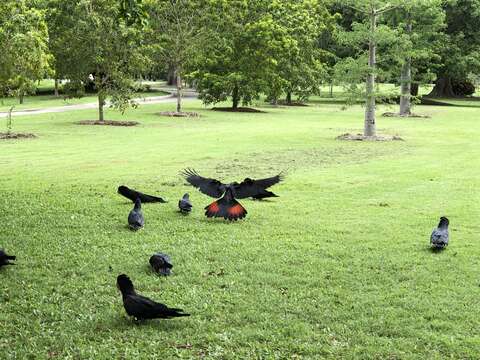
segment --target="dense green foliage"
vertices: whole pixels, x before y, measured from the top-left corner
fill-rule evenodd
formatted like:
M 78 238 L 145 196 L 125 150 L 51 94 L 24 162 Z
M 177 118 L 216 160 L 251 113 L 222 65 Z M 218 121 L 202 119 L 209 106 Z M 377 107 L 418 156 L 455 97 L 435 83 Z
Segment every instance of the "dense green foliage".
M 406 100 L 409 88 L 415 96 L 418 84 L 437 81 L 431 95 L 448 96 L 472 93 L 474 82 L 480 72 L 480 39 L 477 21 L 480 10 L 480 0 L 397 0 L 393 1 L 373 0 L 349 1 L 303 0 L 299 1 L 213 0 L 38 0 L 30 2 L 9 0 L 2 3 L 0 14 L 2 48 L 7 50 L 1 60 L 1 78 L 2 94 L 21 95 L 34 90 L 36 81 L 50 74 L 55 78 L 66 80 L 65 90 L 76 96 L 82 96 L 85 87 L 98 91 L 100 116 L 106 98 L 111 97 L 114 105 L 123 110 L 129 105 L 132 93 L 132 80 L 168 72 L 177 74 L 179 99 L 176 110 L 181 110 L 181 92 L 185 81 L 196 86 L 204 103 L 209 104 L 231 99 L 233 108 L 249 103 L 263 95 L 273 102 L 284 96 L 290 103 L 294 95 L 301 101 L 318 92 L 321 84 L 330 83 L 343 84 L 355 94 L 369 98 L 362 85 L 368 75 L 373 73 L 377 80 L 403 83 L 402 96 Z M 367 65 L 366 46 L 372 39 L 375 43 L 378 60 L 374 70 Z M 385 6 L 389 9 L 376 15 L 377 26 L 373 34 L 369 32 L 369 9 L 382 10 Z M 12 9 L 16 7 L 19 16 L 12 16 Z
M 48 75 L 50 58 L 47 43 L 48 35 L 44 12 L 37 9 L 28 7 L 26 0 L 5 0 L 0 3 L 0 47 L 1 51 L 0 60 L 0 97 L 7 95 L 18 96 L 21 104 L 25 95 L 34 91 L 34 82 L 42 79 Z
M 305 0 L 294 2 L 278 2 L 272 10 L 273 20 L 286 30 L 284 36 L 289 37 L 289 45 L 284 47 L 278 56 L 276 70 L 268 85 L 266 92 L 273 103 L 277 103 L 279 97 L 286 93 L 286 103 L 291 104 L 292 95 L 297 95 L 300 100 L 304 101 L 311 95 L 319 93 L 320 86 L 325 79 L 326 69 L 323 62 L 330 55 L 327 50 L 319 46 L 319 40 L 324 32 L 333 31 L 334 18 L 330 16 L 329 12 L 323 3 L 313 0 Z
M 444 9 L 446 13 L 446 22 L 445 37 L 441 47 L 441 65 L 436 72 L 437 74 L 437 82 L 432 94 L 438 96 L 452 96 L 456 95 L 453 87 L 452 81 L 456 82 L 465 81 L 470 74 L 478 74 L 480 71 L 480 28 L 477 21 L 480 17 L 480 0 L 451 0 L 445 1 Z
M 287 29 L 283 28 L 279 22 L 274 19 L 272 12 L 277 9 L 276 2 L 261 2 L 254 0 L 237 1 L 213 0 L 210 5 L 208 22 L 214 24 L 216 31 L 211 33 L 212 40 L 199 55 L 198 68 L 192 75 L 195 80 L 202 100 L 207 104 L 223 101 L 231 96 L 233 108 L 237 108 L 240 103 L 249 104 L 268 88 L 270 80 L 276 76 L 276 70 L 280 54 L 292 44 Z
M 125 9 L 117 3 L 109 0 L 100 0 L 96 1 L 88 0 L 79 1 L 73 0 L 62 0 L 51 7 L 50 15 L 51 31 L 54 35 L 51 42 L 53 52 L 57 53 L 56 76 L 70 80 L 69 90 L 76 92 L 83 87 L 88 80 L 92 81 L 98 94 L 99 106 L 99 119 L 103 121 L 103 107 L 107 97 L 111 97 L 112 104 L 119 109 L 124 110 L 131 104 L 134 86 L 134 79 L 140 76 L 148 61 L 143 46 L 142 32 L 143 26 L 142 22 L 137 26 L 135 21 L 131 24 L 131 18 L 126 16 Z

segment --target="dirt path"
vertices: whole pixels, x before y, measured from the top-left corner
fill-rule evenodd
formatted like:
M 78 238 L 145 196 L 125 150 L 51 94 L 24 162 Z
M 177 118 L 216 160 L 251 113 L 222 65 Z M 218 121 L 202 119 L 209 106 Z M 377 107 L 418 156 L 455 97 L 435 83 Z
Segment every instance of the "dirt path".
M 30 109 L 15 111 L 12 112 L 12 116 L 18 116 L 33 115 L 51 113 L 56 113 L 72 111 L 76 110 L 97 109 L 98 104 L 97 102 L 83 104 L 69 105 L 51 107 L 35 109 Z M 141 98 L 136 98 L 135 101 L 140 105 L 176 102 L 176 97 L 172 94 L 168 95 L 160 96 L 156 96 Z M 193 99 L 197 97 L 193 94 L 187 94 L 184 96 L 184 100 Z M 0 112 L 0 117 L 4 117 L 8 115 L 8 112 Z M 110 104 L 107 102 L 106 107 Z

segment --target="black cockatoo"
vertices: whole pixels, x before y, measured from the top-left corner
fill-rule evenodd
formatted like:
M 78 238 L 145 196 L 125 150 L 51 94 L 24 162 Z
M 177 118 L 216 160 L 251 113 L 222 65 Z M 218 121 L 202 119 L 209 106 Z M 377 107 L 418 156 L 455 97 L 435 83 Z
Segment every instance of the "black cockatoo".
M 444 217 L 441 217 L 437 228 L 433 230 L 430 240 L 432 248 L 438 249 L 442 249 L 446 247 L 448 245 L 449 241 L 449 232 L 448 230 L 449 222 L 448 218 Z
M 145 222 L 144 216 L 142 211 L 141 208 L 141 202 L 140 198 L 137 198 L 135 202 L 134 208 L 130 211 L 128 218 L 128 222 L 130 229 L 134 230 L 134 231 L 138 230 L 144 226 Z
M 149 262 L 153 270 L 160 275 L 162 275 L 166 276 L 170 275 L 173 265 L 170 258 L 167 254 L 160 253 L 156 253 L 150 257 Z
M 2 249 L 0 249 L 0 268 L 5 265 L 16 265 L 13 263 L 9 261 L 11 260 L 16 260 L 16 256 L 10 255 L 9 255 Z
M 182 198 L 182 199 L 179 200 L 178 205 L 179 209 L 182 214 L 187 214 L 191 211 L 192 207 L 192 204 L 190 199 L 189 198 L 189 194 L 187 193 L 185 193 Z
M 117 192 L 121 195 L 129 199 L 133 202 L 135 202 L 137 198 L 141 198 L 140 199 L 142 203 L 150 203 L 155 202 L 166 203 L 166 201 L 160 197 L 145 194 L 129 188 L 127 186 L 121 185 L 120 187 L 119 185 Z
M 236 200 L 251 197 L 256 199 L 260 199 L 268 197 L 276 197 L 276 195 L 266 189 L 278 183 L 283 180 L 283 174 L 281 173 L 275 176 L 268 178 L 256 180 L 248 178 L 244 179 L 241 183 L 234 182 L 229 184 L 225 184 L 215 179 L 202 177 L 194 169 L 185 169 L 181 174 L 190 184 L 197 188 L 203 193 L 214 198 L 220 198 L 209 205 L 205 207 L 206 211 L 205 215 L 208 217 L 222 217 L 226 219 L 233 220 L 241 219 L 245 217 L 247 213 L 246 209 Z
M 190 314 L 184 313 L 182 309 L 174 308 L 170 308 L 163 304 L 154 301 L 146 297 L 140 295 L 136 293 L 132 282 L 128 276 L 124 274 L 122 274 L 117 277 L 117 287 L 121 293 L 124 307 L 128 315 L 133 317 L 138 320 L 161 318 L 164 319 L 170 319 L 176 317 L 181 317 L 190 316 Z

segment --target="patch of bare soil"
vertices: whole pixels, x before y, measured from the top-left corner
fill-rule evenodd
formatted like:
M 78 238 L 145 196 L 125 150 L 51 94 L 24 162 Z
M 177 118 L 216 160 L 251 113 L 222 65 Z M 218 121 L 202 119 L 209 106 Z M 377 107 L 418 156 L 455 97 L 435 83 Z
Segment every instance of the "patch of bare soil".
M 391 141 L 398 140 L 403 141 L 402 137 L 396 136 L 385 135 L 371 136 L 365 136 L 362 134 L 353 134 L 347 133 L 342 135 L 341 135 L 336 138 L 338 140 L 359 141 Z
M 92 120 L 84 120 L 82 121 L 77 122 L 74 124 L 83 125 L 94 125 L 115 126 L 125 126 L 125 127 L 138 125 L 139 123 L 135 121 L 116 121 L 108 120 L 104 121 Z
M 266 112 L 261 110 L 245 107 L 239 107 L 235 109 L 234 109 L 230 107 L 215 107 L 211 109 L 214 111 L 233 112 L 253 113 L 264 113 Z
M 386 112 L 381 115 L 384 117 L 392 117 L 411 118 L 431 118 L 430 116 L 426 115 L 417 114 L 413 113 L 406 115 L 402 115 L 398 113 L 390 112 Z
M 200 114 L 199 114 L 195 112 L 185 112 L 167 111 L 163 111 L 165 112 L 161 112 L 157 114 L 163 116 L 176 117 L 200 117 Z
M 31 133 L 14 133 L 10 132 L 6 133 L 0 132 L 0 140 L 17 139 L 23 139 L 36 138 L 37 136 Z

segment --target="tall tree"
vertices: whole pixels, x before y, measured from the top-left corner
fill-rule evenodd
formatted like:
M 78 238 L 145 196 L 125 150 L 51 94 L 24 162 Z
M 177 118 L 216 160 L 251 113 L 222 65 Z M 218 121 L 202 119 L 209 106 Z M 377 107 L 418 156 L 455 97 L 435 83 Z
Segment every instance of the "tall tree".
M 52 65 L 54 81 L 55 81 L 54 92 L 55 96 L 59 96 L 59 81 L 65 77 L 71 67 L 76 65 L 76 60 L 82 54 L 75 53 L 75 49 L 68 46 L 69 36 L 72 36 L 76 20 L 72 15 L 77 3 L 71 1 L 55 0 L 47 0 L 39 4 L 46 12 L 46 19 L 48 24 L 49 40 L 49 50 L 53 57 Z
M 288 43 L 289 39 L 285 31 L 273 18 L 271 11 L 277 2 L 272 2 L 253 0 L 234 1 L 218 0 L 210 0 L 208 5 L 206 25 L 210 31 L 209 35 L 210 41 L 203 46 L 202 50 L 197 57 L 196 70 L 191 75 L 194 80 L 203 102 L 207 104 L 223 101 L 231 97 L 233 109 L 237 109 L 240 103 L 247 105 L 269 89 L 269 81 L 276 74 L 278 54 Z
M 200 24 L 202 17 L 202 7 L 199 1 L 181 0 L 150 0 L 148 7 L 151 20 L 150 22 L 152 35 L 155 45 L 153 48 L 153 55 L 155 62 L 166 64 L 166 70 L 173 73 L 175 80 L 171 82 L 176 85 L 177 91 L 177 113 L 182 112 L 182 89 L 184 77 L 190 66 L 197 50 L 199 49 L 204 37 L 204 32 Z
M 396 61 L 400 68 L 400 84 L 401 90 L 399 115 L 403 116 L 407 116 L 411 114 L 412 81 L 416 84 L 429 82 L 435 79 L 432 72 L 441 60 L 438 54 L 438 49 L 441 48 L 441 42 L 445 37 L 441 31 L 444 27 L 445 14 L 442 5 L 442 0 L 412 0 L 404 3 L 388 15 L 388 23 L 398 30 L 399 42 L 398 50 L 395 54 Z
M 379 45 L 390 45 L 396 42 L 396 37 L 392 29 L 388 26 L 384 24 L 379 24 L 379 18 L 383 15 L 393 10 L 398 7 L 400 1 L 366 0 L 345 1 L 343 4 L 348 6 L 363 15 L 363 23 L 352 22 L 352 31 L 347 31 L 343 33 L 342 41 L 355 47 L 359 53 L 356 59 L 348 57 L 340 64 L 343 71 L 338 73 L 348 74 L 350 76 L 343 76 L 343 80 L 352 81 L 351 74 L 353 73 L 358 78 L 365 78 L 365 100 L 364 137 L 376 137 L 376 118 L 375 114 L 376 104 L 376 86 L 375 81 L 378 70 L 377 67 L 377 49 Z M 365 46 L 369 46 L 367 52 L 363 50 Z
M 428 96 L 441 97 L 450 97 L 464 95 L 462 90 L 463 86 L 455 86 L 467 82 L 470 73 L 480 73 L 480 28 L 479 24 L 480 14 L 480 0 L 449 0 L 444 2 L 444 7 L 446 14 L 446 20 L 447 26 L 445 30 L 446 36 L 440 49 L 442 58 L 440 67 L 436 71 L 437 78 L 434 87 Z
M 135 12 L 129 17 L 124 16 L 128 10 L 123 3 L 106 0 L 64 0 L 61 9 L 69 13 L 63 12 L 59 16 L 70 19 L 72 26 L 64 32 L 61 38 L 62 45 L 68 48 L 71 58 L 63 69 L 63 75 L 73 84 L 84 86 L 88 79 L 93 80 L 98 97 L 98 107 L 99 121 L 104 121 L 104 107 L 109 96 L 113 106 L 123 112 L 129 105 L 135 105 L 132 99 L 135 79 L 141 75 L 147 62 L 142 36 L 143 32 L 143 21 L 134 20 L 139 13 Z M 132 5 L 138 5 L 135 1 Z
M 49 62 L 51 58 L 48 51 L 48 35 L 44 12 L 34 8 L 28 7 L 26 0 L 5 0 L 0 3 L 0 47 L 2 51 L 0 58 L 0 95 L 7 94 L 18 96 L 21 105 L 26 94 L 35 90 L 35 82 L 44 78 L 50 69 Z
M 301 100 L 306 100 L 310 95 L 319 93 L 322 80 L 324 80 L 326 73 L 323 63 L 328 54 L 326 50 L 320 46 L 320 39 L 324 32 L 332 31 L 334 26 L 334 19 L 329 13 L 323 1 L 313 0 L 301 0 L 294 2 L 276 2 L 272 4 L 271 12 L 274 20 L 281 28 L 285 29 L 285 38 L 289 39 L 288 46 L 284 46 L 279 54 L 274 78 L 270 82 L 269 97 L 274 103 L 282 93 L 286 94 L 286 103 L 291 105 L 293 93 Z

